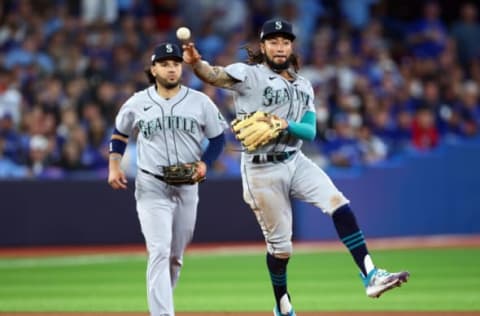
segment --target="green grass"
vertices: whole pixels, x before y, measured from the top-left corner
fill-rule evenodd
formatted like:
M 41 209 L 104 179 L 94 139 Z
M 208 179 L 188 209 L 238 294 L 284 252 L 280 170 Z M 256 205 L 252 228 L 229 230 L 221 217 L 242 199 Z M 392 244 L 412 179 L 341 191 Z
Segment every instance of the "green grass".
M 366 297 L 353 261 L 346 252 L 296 253 L 289 263 L 289 287 L 295 307 L 298 311 L 359 310 L 421 310 L 425 311 L 444 310 L 480 311 L 480 249 L 445 250 L 374 251 L 374 259 L 377 264 L 390 270 L 408 269 L 412 275 L 410 282 L 401 288 L 385 294 L 380 300 L 374 300 Z M 143 256 L 96 256 L 54 258 L 0 259 L 0 311 L 146 311 L 145 286 L 145 273 L 146 261 Z M 235 255 L 208 255 L 190 254 L 185 259 L 185 265 L 175 295 L 176 311 L 269 311 L 273 305 L 273 297 L 263 254 Z

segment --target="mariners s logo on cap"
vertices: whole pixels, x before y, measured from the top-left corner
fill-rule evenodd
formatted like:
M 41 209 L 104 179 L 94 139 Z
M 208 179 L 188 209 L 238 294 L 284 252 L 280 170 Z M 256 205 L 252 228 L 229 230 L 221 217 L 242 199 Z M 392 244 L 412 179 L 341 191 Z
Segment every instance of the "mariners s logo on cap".
M 165 42 L 167 43 L 162 43 L 155 47 L 154 51 L 151 58 L 152 64 L 156 61 L 170 59 L 178 61 L 183 61 L 183 59 L 181 50 L 177 44 L 171 43 Z
M 266 39 L 275 35 L 279 35 L 291 40 L 292 42 L 296 37 L 294 33 L 293 34 L 293 29 L 292 24 L 284 20 L 279 18 L 275 18 L 267 21 L 263 24 L 260 35 L 260 38 L 262 41 Z

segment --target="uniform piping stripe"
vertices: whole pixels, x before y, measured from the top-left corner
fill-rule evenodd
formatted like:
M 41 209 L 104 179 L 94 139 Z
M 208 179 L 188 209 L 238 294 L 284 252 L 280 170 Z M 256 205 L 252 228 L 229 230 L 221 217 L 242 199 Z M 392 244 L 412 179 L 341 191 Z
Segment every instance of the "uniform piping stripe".
M 283 278 L 275 279 L 276 278 L 271 278 L 272 282 L 281 283 L 285 283 L 286 279 L 284 276 Z
M 167 156 L 168 164 L 171 165 L 172 163 L 170 158 L 170 154 L 167 137 L 166 134 L 166 130 L 164 127 L 163 132 L 163 134 L 165 141 L 166 152 Z M 157 102 L 156 102 L 150 94 L 150 92 L 148 88 L 147 90 L 147 94 L 148 96 L 151 100 L 153 102 L 160 108 L 162 115 L 162 122 L 164 121 L 165 115 L 163 107 Z
M 363 236 L 358 236 L 357 238 L 350 240 L 346 242 L 343 243 L 348 246 L 349 246 L 365 239 L 364 238 Z
M 278 285 L 282 285 L 286 284 L 286 279 L 278 280 L 276 280 L 272 279 L 271 282 L 272 280 L 272 284 Z
M 286 274 L 280 274 L 282 275 L 274 274 L 270 274 L 270 277 L 273 279 L 279 280 L 286 279 Z
M 287 277 L 286 274 L 279 275 L 271 274 L 270 272 L 271 281 L 273 285 L 282 286 L 286 284 Z
M 187 87 L 185 88 L 187 89 L 185 93 L 185 94 L 178 102 L 171 106 L 170 114 L 172 118 L 173 116 L 173 111 L 175 107 L 179 104 L 186 98 L 190 91 L 191 90 Z M 178 156 L 177 144 L 175 136 L 176 132 L 172 128 L 172 133 L 174 145 L 176 157 L 176 158 L 178 164 L 180 162 Z M 169 119 L 169 124 L 171 123 Z
M 285 283 L 286 279 L 285 275 L 284 277 L 280 278 L 271 278 L 272 281 L 281 283 Z
M 249 193 L 255 206 L 255 209 L 258 209 L 257 202 L 256 204 L 255 198 L 249 184 L 247 174 L 246 166 L 244 165 L 243 167 L 245 176 L 245 180 L 247 187 Z
M 362 231 L 358 231 L 358 232 L 352 234 L 341 239 L 342 242 L 344 243 L 349 242 L 349 240 L 353 239 L 360 235 L 363 236 L 363 235 Z
M 352 250 L 364 244 L 365 244 L 365 240 L 362 240 L 357 243 L 348 247 L 350 251 L 351 250 Z

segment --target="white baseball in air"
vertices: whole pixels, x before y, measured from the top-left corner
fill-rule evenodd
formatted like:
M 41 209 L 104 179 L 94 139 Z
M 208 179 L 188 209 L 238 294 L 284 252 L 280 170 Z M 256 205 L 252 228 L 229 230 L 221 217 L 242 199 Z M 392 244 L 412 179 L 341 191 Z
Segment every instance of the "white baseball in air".
M 191 35 L 191 34 L 190 30 L 186 27 L 181 27 L 177 29 L 176 34 L 177 38 L 180 40 L 184 41 L 189 39 Z

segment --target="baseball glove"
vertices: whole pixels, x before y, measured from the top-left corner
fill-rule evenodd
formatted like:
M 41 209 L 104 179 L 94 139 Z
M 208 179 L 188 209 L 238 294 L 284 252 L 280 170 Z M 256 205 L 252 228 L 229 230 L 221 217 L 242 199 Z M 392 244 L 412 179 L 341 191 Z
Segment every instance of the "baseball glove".
M 259 147 L 263 146 L 279 136 L 279 135 L 284 128 L 283 120 L 273 114 L 257 111 L 243 119 L 236 119 L 231 122 L 232 129 L 236 136 L 236 137 L 249 152 L 255 151 Z
M 179 164 L 168 166 L 163 167 L 163 173 L 164 181 L 169 184 L 172 185 L 193 184 L 204 181 L 206 179 L 205 175 L 199 175 L 198 171 L 199 165 L 197 162 L 193 163 Z

